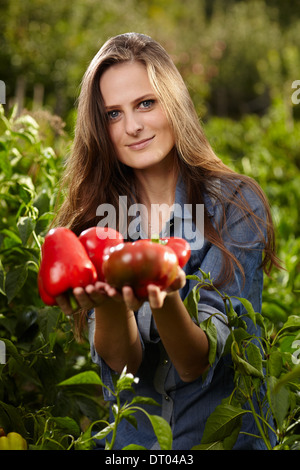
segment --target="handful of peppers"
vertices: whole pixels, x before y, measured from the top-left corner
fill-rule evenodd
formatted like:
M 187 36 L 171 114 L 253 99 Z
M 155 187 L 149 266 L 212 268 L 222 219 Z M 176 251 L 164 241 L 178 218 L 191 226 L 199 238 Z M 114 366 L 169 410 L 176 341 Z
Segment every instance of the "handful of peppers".
M 46 235 L 42 250 L 42 257 L 38 277 L 38 287 L 41 298 L 47 305 L 56 305 L 56 296 L 69 293 L 76 287 L 85 287 L 89 284 L 93 284 L 98 280 L 107 282 L 119 290 L 127 284 L 132 287 L 137 297 L 141 299 L 147 298 L 147 288 L 148 284 L 154 284 L 164 289 L 170 286 L 177 276 L 177 266 L 183 267 L 189 259 L 191 252 L 189 244 L 183 239 L 174 237 L 154 241 L 150 240 L 140 240 L 133 242 L 125 242 L 121 234 L 115 230 L 110 228 L 93 227 L 82 232 L 78 238 L 70 229 L 61 227 L 52 230 Z

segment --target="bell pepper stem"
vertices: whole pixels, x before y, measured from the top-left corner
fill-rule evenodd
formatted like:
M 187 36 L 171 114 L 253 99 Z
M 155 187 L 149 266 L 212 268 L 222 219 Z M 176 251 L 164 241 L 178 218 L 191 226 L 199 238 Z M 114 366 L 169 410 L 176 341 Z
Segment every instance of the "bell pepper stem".
M 73 311 L 77 311 L 80 308 L 78 303 L 72 291 L 69 291 L 68 293 L 69 301 Z
M 151 241 L 154 243 L 158 243 L 162 245 L 166 245 L 167 244 L 167 240 L 161 240 L 158 234 L 153 234 L 151 237 Z

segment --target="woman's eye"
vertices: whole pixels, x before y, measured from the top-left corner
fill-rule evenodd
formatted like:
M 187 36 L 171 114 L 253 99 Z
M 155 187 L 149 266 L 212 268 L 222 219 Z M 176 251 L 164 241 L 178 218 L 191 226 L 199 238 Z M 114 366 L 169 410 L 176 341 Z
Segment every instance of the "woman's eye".
M 119 111 L 115 110 L 113 110 L 108 112 L 107 113 L 108 119 L 110 120 L 114 120 L 118 118 L 119 116 Z
M 148 99 L 150 100 L 145 100 L 140 103 L 140 107 L 146 109 L 150 108 L 154 103 L 156 101 L 153 99 Z

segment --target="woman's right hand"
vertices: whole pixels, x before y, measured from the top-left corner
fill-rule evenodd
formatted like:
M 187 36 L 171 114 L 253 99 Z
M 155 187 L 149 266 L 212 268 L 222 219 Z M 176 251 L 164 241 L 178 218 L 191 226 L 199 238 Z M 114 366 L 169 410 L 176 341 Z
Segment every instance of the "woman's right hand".
M 90 284 L 84 288 L 80 287 L 73 288 L 73 295 L 79 308 L 75 311 L 72 307 L 68 296 L 64 294 L 56 297 L 57 304 L 66 315 L 71 315 L 75 313 L 81 309 L 85 309 L 89 310 L 102 305 L 106 302 L 110 300 L 110 296 L 106 293 L 109 286 L 105 283 L 99 281 L 94 284 Z

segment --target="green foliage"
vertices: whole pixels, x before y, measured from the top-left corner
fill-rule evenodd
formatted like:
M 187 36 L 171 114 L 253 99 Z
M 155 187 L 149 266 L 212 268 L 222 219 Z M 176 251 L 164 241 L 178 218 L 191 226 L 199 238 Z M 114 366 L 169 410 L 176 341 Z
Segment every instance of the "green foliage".
M 0 365 L 0 426 L 7 432 L 17 430 L 31 443 L 39 442 L 44 435 L 59 436 L 70 423 L 76 422 L 78 429 L 84 416 L 94 420 L 107 413 L 101 397 L 101 391 L 88 383 L 72 391 L 62 390 L 57 384 L 79 370 L 91 369 L 88 344 L 78 344 L 74 340 L 70 322 L 57 307 L 48 307 L 43 304 L 38 294 L 37 283 L 37 275 L 40 259 L 40 248 L 54 213 L 58 190 L 57 185 L 64 158 L 47 143 L 56 141 L 59 129 L 57 119 L 54 127 L 49 125 L 53 122 L 53 117 L 46 123 L 47 114 L 43 114 L 40 126 L 33 117 L 27 114 L 17 117 L 14 110 L 9 118 L 5 117 L 2 106 L 0 112 L 0 169 L 0 325 L 1 353 L 4 345 L 5 356 Z M 61 136 L 67 149 L 68 142 L 66 137 Z
M 145 414 L 149 420 L 157 437 L 161 450 L 167 450 L 172 448 L 172 432 L 170 426 L 164 419 L 157 415 L 151 415 L 144 410 L 139 404 L 158 405 L 153 399 L 145 397 L 135 396 L 130 403 L 126 402 L 122 407 L 120 403 L 120 395 L 123 390 L 133 390 L 132 386 L 133 382 L 137 382 L 139 378 L 134 378 L 133 374 L 127 373 L 126 366 L 115 382 L 115 386 L 113 390 L 103 384 L 99 377 L 95 378 L 97 383 L 99 383 L 109 391 L 116 399 L 116 403 L 113 405 L 112 410 L 115 421 L 111 423 L 104 420 L 92 424 L 85 433 L 81 435 L 79 439 L 75 442 L 75 449 L 80 450 L 95 447 L 95 440 L 106 438 L 105 450 L 113 450 L 119 424 L 124 419 L 128 420 L 132 425 L 137 426 L 137 421 L 133 415 L 138 411 Z M 82 377 L 75 376 L 59 385 L 72 385 L 79 380 L 81 381 Z M 145 448 L 133 443 L 121 450 L 148 450 Z M 92 433 L 93 426 L 100 423 L 105 425 L 100 431 Z M 106 439 L 111 435 L 111 440 Z
M 117 405 L 114 409 L 114 425 L 107 423 L 108 411 L 101 392 L 103 386 L 95 365 L 91 362 L 88 341 L 79 344 L 74 341 L 71 323 L 57 307 L 47 307 L 40 300 L 37 289 L 37 277 L 41 245 L 52 221 L 58 199 L 58 183 L 70 140 L 60 119 L 44 111 L 17 116 L 14 109 L 8 118 L 0 109 L 0 339 L 7 355 L 0 365 L 0 425 L 6 432 L 17 431 L 25 437 L 31 449 L 89 449 L 93 447 L 92 432 L 106 438 L 107 448 L 112 448 L 120 420 L 126 419 L 136 426 L 136 414 L 149 399 L 145 397 L 135 397 L 131 403 L 119 406 L 119 395 L 124 388 L 131 387 L 135 379 L 124 371 L 112 392 L 116 394 Z M 238 122 L 222 118 L 211 118 L 205 125 L 205 130 L 218 155 L 236 170 L 254 177 L 262 186 L 270 201 L 277 230 L 278 249 L 286 270 L 273 272 L 272 278 L 265 280 L 262 315 L 257 314 L 245 299 L 240 299 L 250 320 L 262 327 L 262 337 L 255 338 L 248 334 L 243 318 L 237 317 L 229 297 L 220 292 L 226 306 L 230 335 L 224 353 L 231 354 L 235 368 L 235 393 L 218 406 L 209 419 L 199 449 L 229 449 L 234 445 L 245 413 L 252 413 L 257 421 L 260 437 L 269 449 L 268 430 L 276 434 L 279 448 L 297 449 L 300 432 L 299 403 L 300 318 L 299 313 L 300 271 L 299 263 L 300 227 L 298 210 L 300 198 L 298 141 L 299 123 L 291 118 L 291 111 L 281 101 L 274 101 L 268 114 L 263 117 L 248 115 Z M 263 382 L 267 388 L 267 395 L 261 399 L 275 420 L 274 430 L 269 428 L 264 414 L 260 415 L 251 408 L 252 398 Z M 162 449 L 171 449 L 172 439 L 168 425 L 159 416 L 148 415 Z M 213 364 L 216 352 L 216 332 L 213 322 L 209 319 L 200 325 L 210 339 L 210 363 Z M 185 301 L 190 313 L 197 321 L 196 303 L 201 294 L 197 287 Z M 199 284 L 210 282 L 209 274 L 203 273 Z M 241 405 L 247 401 L 249 406 L 246 411 Z M 137 449 L 133 443 L 127 449 Z
M 17 0 L 4 2 L 0 5 L 0 61 L 1 65 L 0 78 L 6 82 L 8 101 L 15 97 L 17 88 L 25 84 L 25 106 L 29 108 L 40 85 L 44 91 L 44 104 L 66 118 L 77 97 L 78 88 L 87 65 L 99 48 L 108 37 L 128 31 L 135 31 L 148 34 L 161 42 L 172 55 L 188 85 L 194 101 L 201 116 L 220 115 L 240 116 L 250 112 L 264 113 L 275 95 L 290 101 L 292 82 L 298 78 L 300 59 L 299 16 L 295 12 L 294 2 L 285 4 L 269 0 L 222 1 L 218 0 L 133 0 L 116 0 L 75 0 L 71 3 L 67 0 L 54 3 L 50 0 Z
M 300 403 L 299 399 L 300 381 L 300 368 L 295 365 L 298 361 L 295 355 L 297 349 L 292 349 L 288 352 L 282 345 L 287 338 L 292 345 L 299 346 L 300 317 L 292 314 L 277 332 L 274 328 L 261 314 L 254 311 L 252 305 L 245 299 L 239 299 L 244 307 L 244 313 L 240 317 L 233 309 L 231 297 L 217 290 L 210 275 L 201 271 L 202 277 L 198 277 L 198 281 L 190 294 L 186 304 L 191 304 L 194 299 L 199 299 L 200 288 L 207 287 L 213 288 L 222 299 L 224 303 L 226 314 L 223 319 L 229 330 L 229 335 L 222 355 L 231 355 L 234 369 L 234 391 L 229 397 L 225 397 L 221 403 L 208 418 L 201 443 L 193 448 L 197 450 L 229 450 L 233 448 L 241 429 L 243 416 L 248 413 L 252 413 L 259 433 L 256 437 L 262 439 L 267 449 L 272 450 L 270 434 L 274 434 L 278 443 L 275 449 L 299 449 L 300 434 L 292 431 L 300 425 Z M 216 358 L 217 340 L 214 328 L 209 327 L 204 329 L 208 337 L 210 346 L 210 354 L 209 361 L 212 366 Z M 255 324 L 261 327 L 261 337 L 247 332 L 246 316 Z M 263 396 L 260 391 L 264 385 L 267 391 Z M 198 321 L 197 316 L 191 315 L 194 320 Z M 269 420 L 272 415 L 274 424 Z M 199 326 L 203 328 L 203 324 L 198 322 Z M 248 403 L 248 410 L 244 407 Z
M 211 118 L 205 125 L 206 134 L 218 156 L 236 171 L 254 178 L 262 187 L 270 203 L 272 214 L 276 228 L 276 238 L 277 250 L 285 270 L 272 272 L 271 278 L 266 277 L 263 295 L 263 315 L 279 325 L 286 320 L 291 313 L 299 314 L 300 308 L 299 292 L 300 288 L 300 219 L 299 215 L 300 199 L 299 145 L 300 123 L 292 118 L 292 108 L 276 98 L 273 103 L 268 113 L 261 118 L 256 115 L 247 115 L 237 122 L 227 118 Z

